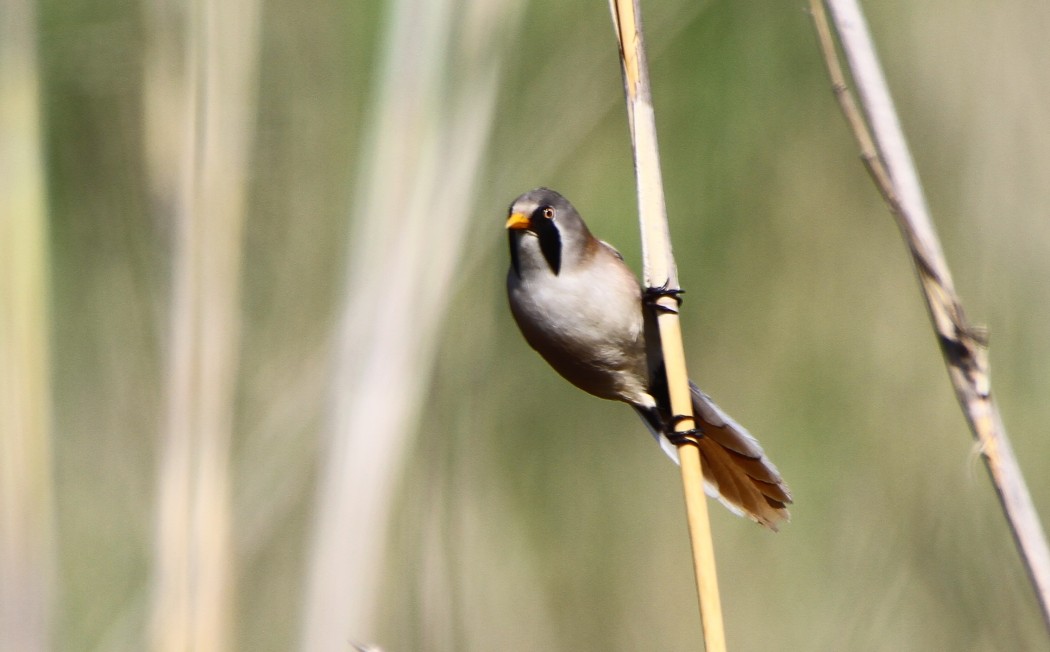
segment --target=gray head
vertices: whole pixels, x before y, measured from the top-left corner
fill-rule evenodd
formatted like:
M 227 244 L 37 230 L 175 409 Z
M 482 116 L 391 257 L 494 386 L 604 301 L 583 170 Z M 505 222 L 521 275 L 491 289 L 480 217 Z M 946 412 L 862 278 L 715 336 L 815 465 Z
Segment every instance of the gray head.
M 519 196 L 510 206 L 506 227 L 509 234 L 512 269 L 520 276 L 526 269 L 543 268 L 556 275 L 565 267 L 580 261 L 589 251 L 593 238 L 577 211 L 568 200 L 555 191 L 545 188 L 537 188 Z

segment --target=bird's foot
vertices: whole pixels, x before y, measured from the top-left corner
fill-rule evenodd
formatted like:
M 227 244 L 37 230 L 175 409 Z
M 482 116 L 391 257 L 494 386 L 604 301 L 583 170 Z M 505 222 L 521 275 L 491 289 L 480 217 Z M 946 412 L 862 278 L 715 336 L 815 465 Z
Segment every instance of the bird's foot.
M 669 288 L 670 278 L 665 283 L 660 286 L 645 288 L 643 295 L 643 302 L 647 305 L 652 306 L 655 310 L 670 313 L 678 313 L 677 308 L 672 307 L 658 303 L 659 299 L 665 297 L 670 297 L 674 299 L 679 307 L 682 302 L 681 296 L 685 291 L 679 288 Z
M 671 420 L 671 427 L 666 435 L 669 441 L 677 447 L 687 444 L 698 445 L 700 439 L 704 437 L 703 432 L 695 427 L 681 431 L 677 430 L 677 425 L 684 420 L 694 421 L 694 417 L 682 415 L 674 415 Z

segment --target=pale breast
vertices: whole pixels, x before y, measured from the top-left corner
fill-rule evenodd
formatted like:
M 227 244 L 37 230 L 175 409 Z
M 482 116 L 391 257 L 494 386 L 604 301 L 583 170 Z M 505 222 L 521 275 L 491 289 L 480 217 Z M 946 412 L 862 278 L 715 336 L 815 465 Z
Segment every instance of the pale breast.
M 640 287 L 626 267 L 613 266 L 613 273 L 600 276 L 566 270 L 559 276 L 544 276 L 531 280 L 520 279 L 512 272 L 508 278 L 508 291 L 512 312 L 526 340 L 565 378 L 583 390 L 604 398 L 637 402 L 646 394 L 647 373 Z

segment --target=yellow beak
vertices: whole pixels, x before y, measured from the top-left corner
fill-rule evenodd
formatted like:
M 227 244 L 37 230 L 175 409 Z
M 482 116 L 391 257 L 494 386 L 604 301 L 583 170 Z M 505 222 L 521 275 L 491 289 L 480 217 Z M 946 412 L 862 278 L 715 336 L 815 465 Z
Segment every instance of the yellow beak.
M 506 229 L 511 229 L 520 230 L 529 228 L 531 222 L 529 217 L 522 213 L 513 213 L 509 216 L 505 226 Z

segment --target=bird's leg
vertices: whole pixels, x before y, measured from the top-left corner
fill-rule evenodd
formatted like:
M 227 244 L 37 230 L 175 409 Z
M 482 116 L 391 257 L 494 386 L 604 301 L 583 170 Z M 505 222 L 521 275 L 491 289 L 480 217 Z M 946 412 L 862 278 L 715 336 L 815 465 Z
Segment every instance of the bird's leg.
M 643 293 L 643 303 L 652 307 L 657 311 L 677 313 L 677 309 L 658 303 L 658 300 L 663 297 L 672 297 L 680 307 L 682 300 L 681 296 L 685 291 L 679 288 L 669 288 L 670 278 L 664 284 L 654 287 L 646 287 Z
M 676 428 L 681 421 L 688 420 L 695 421 L 693 417 L 682 415 L 674 415 L 671 420 L 666 436 L 670 442 L 677 447 L 686 444 L 698 445 L 700 439 L 704 437 L 704 433 L 699 429 L 695 427 L 680 432 Z

